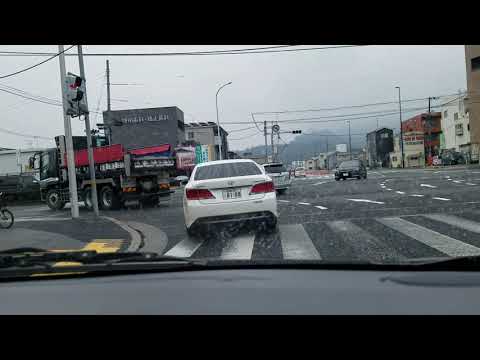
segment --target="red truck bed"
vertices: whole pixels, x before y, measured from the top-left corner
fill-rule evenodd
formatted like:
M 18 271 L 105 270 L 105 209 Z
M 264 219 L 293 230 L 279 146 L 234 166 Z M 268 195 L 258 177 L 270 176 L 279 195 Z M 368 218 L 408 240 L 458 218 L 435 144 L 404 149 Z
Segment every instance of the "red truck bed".
M 121 144 L 117 144 L 113 145 L 93 148 L 93 152 L 94 160 L 95 164 L 110 163 L 108 162 L 122 161 L 126 152 Z M 137 156 L 148 155 L 152 154 L 159 153 L 169 152 L 171 148 L 169 144 L 154 146 L 140 149 L 136 149 L 128 151 L 130 153 Z M 75 151 L 75 166 L 77 167 L 88 166 L 88 153 L 87 149 L 84 149 Z M 65 162 L 67 157 L 65 153 Z

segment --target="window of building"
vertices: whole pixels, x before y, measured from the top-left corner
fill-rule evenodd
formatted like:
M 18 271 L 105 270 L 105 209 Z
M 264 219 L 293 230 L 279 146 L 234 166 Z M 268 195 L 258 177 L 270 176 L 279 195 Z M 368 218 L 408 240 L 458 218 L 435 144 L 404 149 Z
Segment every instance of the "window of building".
M 457 124 L 456 126 L 455 124 L 455 129 L 456 135 L 461 136 L 463 135 L 463 124 Z
M 445 110 L 444 113 L 444 118 L 447 118 L 448 116 L 448 110 Z
M 194 139 L 194 132 L 188 132 L 188 136 L 187 134 L 189 140 Z
M 393 162 L 396 162 L 397 161 L 397 157 L 395 156 L 393 156 L 392 159 Z
M 471 67 L 472 71 L 480 70 L 480 56 L 471 59 Z
M 458 120 L 458 113 L 454 113 L 454 120 Z
M 467 130 L 470 131 L 470 126 L 471 125 L 467 124 Z

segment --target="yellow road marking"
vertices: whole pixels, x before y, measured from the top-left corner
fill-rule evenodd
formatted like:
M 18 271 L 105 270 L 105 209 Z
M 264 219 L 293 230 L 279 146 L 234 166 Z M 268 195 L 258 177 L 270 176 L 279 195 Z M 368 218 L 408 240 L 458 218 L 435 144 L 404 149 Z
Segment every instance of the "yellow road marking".
M 102 253 L 117 252 L 120 248 L 124 240 L 120 239 L 95 239 L 90 242 L 80 249 L 64 249 L 50 250 L 53 252 L 58 252 L 81 251 L 95 251 L 98 253 Z M 53 264 L 53 268 L 54 267 L 77 266 L 82 264 L 78 262 L 69 262 L 65 261 Z M 40 276 L 61 275 L 78 274 L 82 274 L 82 272 L 72 272 L 74 273 L 51 274 L 35 274 L 31 276 Z

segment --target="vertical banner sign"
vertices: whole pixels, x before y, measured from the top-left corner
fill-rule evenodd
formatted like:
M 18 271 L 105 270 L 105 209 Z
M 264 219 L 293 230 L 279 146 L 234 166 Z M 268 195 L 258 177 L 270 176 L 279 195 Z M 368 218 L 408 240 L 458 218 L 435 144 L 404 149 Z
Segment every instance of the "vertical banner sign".
M 203 162 L 202 159 L 202 146 L 200 145 L 196 145 L 195 150 L 195 164 L 198 164 Z

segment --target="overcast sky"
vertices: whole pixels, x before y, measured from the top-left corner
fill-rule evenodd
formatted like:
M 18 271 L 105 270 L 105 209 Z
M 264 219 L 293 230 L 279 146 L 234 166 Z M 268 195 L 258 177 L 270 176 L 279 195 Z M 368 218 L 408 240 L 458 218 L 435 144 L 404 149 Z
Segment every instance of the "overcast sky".
M 215 94 L 219 86 L 230 81 L 234 83 L 222 90 L 219 96 L 220 123 L 229 132 L 254 125 L 247 124 L 229 125 L 229 122 L 251 122 L 251 112 L 310 109 L 391 101 L 397 101 L 397 86 L 401 86 L 402 100 L 455 93 L 466 88 L 464 46 L 367 46 L 316 51 L 210 56 L 124 57 L 110 57 L 111 83 L 137 83 L 143 86 L 111 86 L 112 110 L 148 107 L 177 106 L 185 113 L 185 121 L 216 121 Z M 31 101 L 0 91 L 0 128 L 30 135 L 50 137 L 64 133 L 62 108 Z M 59 63 L 57 58 L 29 71 L 1 80 L 0 85 L 12 86 L 34 94 L 61 100 Z M 85 57 L 88 101 L 90 110 L 106 110 L 105 57 Z M 236 49 L 262 45 L 222 46 L 86 46 L 83 52 L 158 52 Z M 242 149 L 249 146 L 263 144 L 263 135 L 255 129 L 230 133 L 230 141 L 230 149 Z M 44 60 L 45 57 L 22 57 L 0 56 L 0 76 L 10 73 Z M 381 107 L 280 115 L 279 120 L 396 109 L 396 104 Z M 282 129 L 300 129 L 304 131 L 331 129 L 349 132 L 344 122 L 330 123 L 291 123 L 282 125 Z M 0 147 L 26 148 L 34 144 L 33 139 L 1 133 Z M 32 46 L 11 46 L 1 45 L 0 51 L 33 51 L 58 52 L 58 45 Z M 352 133 L 375 130 L 376 118 L 351 121 Z M 398 128 L 398 116 L 378 118 L 380 125 Z M 67 71 L 78 73 L 78 58 L 66 57 Z M 83 135 L 84 124 L 77 119 L 72 120 L 73 134 Z M 426 101 L 404 104 L 405 109 L 426 106 Z M 103 120 L 100 115 L 91 114 L 92 127 Z M 53 141 L 38 140 L 38 146 L 53 146 Z M 258 120 L 275 120 L 276 116 L 258 116 Z M 289 142 L 294 135 L 285 135 L 284 139 Z M 407 112 L 403 118 L 415 115 Z

